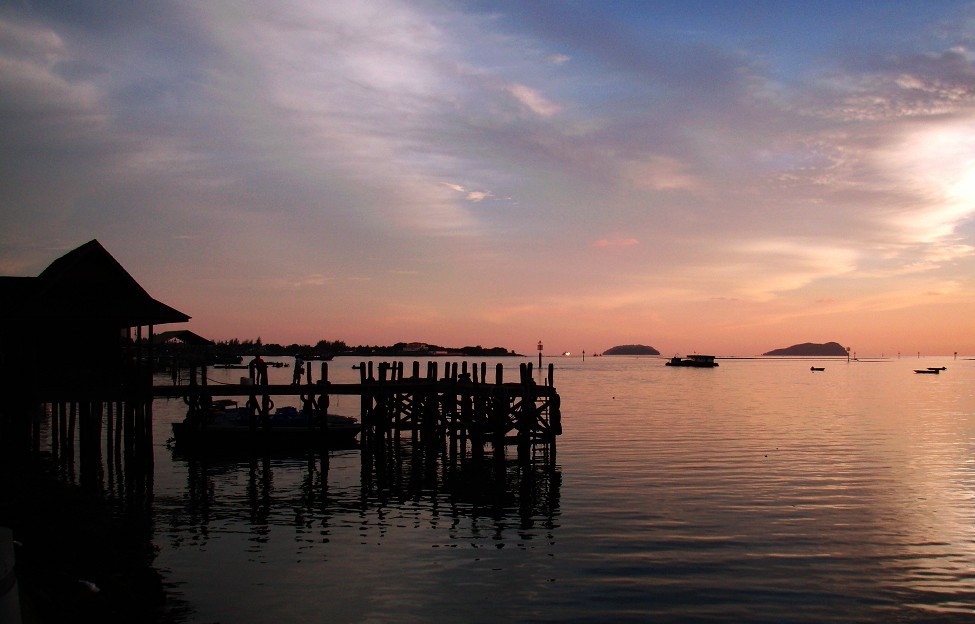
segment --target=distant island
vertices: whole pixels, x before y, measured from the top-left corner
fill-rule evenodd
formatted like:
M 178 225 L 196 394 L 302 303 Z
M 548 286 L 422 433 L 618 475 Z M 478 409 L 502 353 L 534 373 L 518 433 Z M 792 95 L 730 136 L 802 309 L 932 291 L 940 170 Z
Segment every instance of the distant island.
M 659 351 L 650 346 L 634 344 L 636 345 L 619 345 L 603 351 L 603 355 L 660 355 Z
M 827 343 L 806 343 L 798 344 L 785 348 L 774 350 L 761 354 L 765 356 L 847 356 L 847 351 L 843 346 L 836 342 L 829 342 Z

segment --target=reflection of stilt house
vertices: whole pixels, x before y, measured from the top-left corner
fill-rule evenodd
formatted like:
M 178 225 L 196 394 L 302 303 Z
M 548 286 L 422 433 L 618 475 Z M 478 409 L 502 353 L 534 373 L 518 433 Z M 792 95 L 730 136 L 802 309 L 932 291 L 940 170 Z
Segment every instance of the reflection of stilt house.
M 95 239 L 56 260 L 37 277 L 0 277 L 0 373 L 3 386 L 9 386 L 3 396 L 18 395 L 29 403 L 97 396 L 109 399 L 151 390 L 150 367 L 153 329 L 156 325 L 189 321 L 187 315 L 152 298 Z

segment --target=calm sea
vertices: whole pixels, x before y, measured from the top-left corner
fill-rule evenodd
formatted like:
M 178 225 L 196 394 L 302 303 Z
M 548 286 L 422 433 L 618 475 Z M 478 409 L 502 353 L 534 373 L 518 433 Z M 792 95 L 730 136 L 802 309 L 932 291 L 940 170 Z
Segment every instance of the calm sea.
M 559 440 L 555 468 L 522 472 L 512 463 L 505 485 L 471 487 L 462 475 L 448 475 L 404 451 L 380 473 L 362 464 L 358 450 L 331 452 L 327 465 L 303 455 L 185 459 L 166 446 L 171 421 L 183 418 L 183 401 L 155 401 L 154 545 L 159 549 L 155 562 L 185 607 L 186 623 L 329 622 L 914 622 L 975 621 L 975 361 L 948 357 L 848 363 L 844 360 L 727 359 L 716 369 L 669 368 L 657 358 L 552 358 L 562 402 L 564 434 Z M 358 380 L 352 359 L 337 358 L 329 364 L 332 382 Z M 332 412 L 356 414 L 355 398 L 332 398 Z M 947 365 L 941 375 L 917 375 L 913 368 Z M 516 378 L 519 360 L 508 359 L 503 361 L 508 379 Z M 215 380 L 233 381 L 241 371 L 211 371 Z M 290 369 L 272 369 L 272 380 L 290 381 Z

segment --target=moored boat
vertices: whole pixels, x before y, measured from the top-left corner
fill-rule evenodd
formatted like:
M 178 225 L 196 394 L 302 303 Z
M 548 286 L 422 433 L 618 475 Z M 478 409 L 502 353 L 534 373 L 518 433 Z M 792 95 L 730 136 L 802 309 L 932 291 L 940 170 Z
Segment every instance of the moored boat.
M 927 369 L 915 369 L 914 372 L 918 374 L 939 374 L 941 369 L 933 368 L 929 368 Z
M 664 364 L 668 366 L 687 367 L 698 367 L 707 368 L 716 367 L 719 365 L 715 360 L 715 356 L 709 355 L 700 355 L 694 354 L 683 358 L 675 356 L 669 361 Z
M 262 423 L 259 415 L 253 417 L 247 408 L 240 408 L 234 399 L 213 401 L 211 408 L 203 412 L 190 413 L 183 421 L 172 424 L 174 442 L 177 446 L 201 448 L 217 447 L 222 448 L 232 447 L 239 448 L 264 446 L 294 448 L 312 448 L 326 442 L 329 447 L 347 447 L 355 445 L 360 426 L 354 417 L 330 414 L 326 416 L 324 429 L 320 414 L 303 412 L 294 407 L 279 408 L 269 415 L 266 426 Z

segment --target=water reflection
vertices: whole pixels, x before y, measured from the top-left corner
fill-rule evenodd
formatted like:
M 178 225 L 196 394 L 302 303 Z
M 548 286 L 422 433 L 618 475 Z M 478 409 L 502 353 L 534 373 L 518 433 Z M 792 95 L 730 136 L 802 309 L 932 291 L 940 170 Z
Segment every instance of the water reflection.
M 182 501 L 161 501 L 156 508 L 165 511 L 174 546 L 188 539 L 198 546 L 205 546 L 214 534 L 246 531 L 255 550 L 268 541 L 272 526 L 295 528 L 295 542 L 308 541 L 316 530 L 321 543 L 328 543 L 330 525 L 358 523 L 360 539 L 383 539 L 389 529 L 405 527 L 445 528 L 449 530 L 449 541 L 490 539 L 495 547 L 532 538 L 538 530 L 551 540 L 557 527 L 562 473 L 543 456 L 528 464 L 507 459 L 500 461 L 444 463 L 422 446 L 405 442 L 389 445 L 385 453 L 358 451 L 249 453 L 244 456 L 173 456 L 174 467 L 185 466 L 186 484 Z
M 913 363 L 828 365 L 825 374 L 811 374 L 806 363 L 747 361 L 722 363 L 719 375 L 671 369 L 659 361 L 597 359 L 593 362 L 567 362 L 559 372 L 567 427 L 559 442 L 559 464 L 538 460 L 527 469 L 516 462 L 443 462 L 444 450 L 408 445 L 318 454 L 193 458 L 157 453 L 155 513 L 160 562 L 185 588 L 185 598 L 198 609 L 191 622 L 284 620 L 379 621 L 685 622 L 690 621 L 769 622 L 968 621 L 975 611 L 975 400 L 971 384 L 975 363 L 951 366 L 951 375 L 916 377 Z

